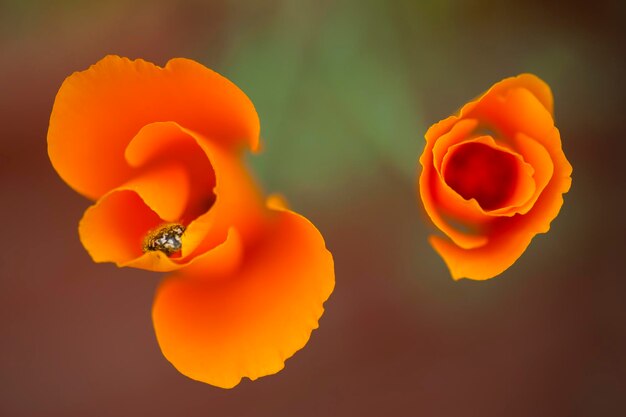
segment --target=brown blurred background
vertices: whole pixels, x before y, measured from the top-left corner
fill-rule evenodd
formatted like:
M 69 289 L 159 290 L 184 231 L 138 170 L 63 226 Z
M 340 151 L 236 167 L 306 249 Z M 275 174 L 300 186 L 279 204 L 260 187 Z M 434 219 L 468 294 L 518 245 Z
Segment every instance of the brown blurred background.
M 3 248 L 0 252 L 0 416 L 509 416 L 626 416 L 626 282 L 623 270 L 626 229 L 623 167 L 626 149 L 624 133 L 624 32 L 626 13 L 623 1 L 565 2 L 477 0 L 377 1 L 270 0 L 265 2 L 180 0 L 140 1 L 0 1 L 0 181 Z M 49 164 L 46 152 L 47 124 L 55 93 L 66 75 L 85 68 L 110 52 L 161 64 L 176 56 L 193 58 L 229 77 L 249 95 L 260 113 L 265 152 L 249 159 L 265 189 L 285 193 L 294 209 L 308 216 L 321 229 L 336 260 L 337 285 L 320 325 L 305 348 L 293 357 L 281 373 L 225 391 L 190 380 L 178 373 L 161 355 L 152 330 L 150 310 L 158 275 L 91 262 L 78 240 L 76 225 L 89 203 L 63 184 Z M 565 153 L 574 167 L 573 186 L 549 234 L 538 236 L 520 260 L 500 277 L 486 282 L 452 281 L 443 262 L 426 242 L 432 230 L 424 220 L 413 188 L 425 129 L 501 78 L 531 71 L 552 85 Z

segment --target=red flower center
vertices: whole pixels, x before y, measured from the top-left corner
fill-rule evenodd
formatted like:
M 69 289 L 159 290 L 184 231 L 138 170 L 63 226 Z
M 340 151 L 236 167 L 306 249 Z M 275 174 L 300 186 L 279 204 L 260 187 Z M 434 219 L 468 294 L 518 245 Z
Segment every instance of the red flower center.
M 509 153 L 498 150 L 484 144 L 471 142 L 457 146 L 448 158 L 443 174 L 447 184 L 464 198 L 468 200 L 472 198 L 476 199 L 480 206 L 486 210 L 493 210 L 502 207 L 515 191 L 518 172 L 515 157 Z

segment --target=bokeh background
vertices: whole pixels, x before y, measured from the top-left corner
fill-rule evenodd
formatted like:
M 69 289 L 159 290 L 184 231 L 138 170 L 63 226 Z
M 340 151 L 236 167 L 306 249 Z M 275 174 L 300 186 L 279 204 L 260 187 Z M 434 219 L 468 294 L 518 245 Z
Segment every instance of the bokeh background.
M 475 0 L 375 1 L 286 0 L 20 1 L 0 0 L 0 174 L 2 237 L 0 260 L 0 416 L 480 416 L 626 416 L 626 278 L 623 267 L 626 252 L 624 103 L 626 99 L 624 53 L 625 1 L 564 2 Z M 337 284 L 320 324 L 306 347 L 287 362 L 284 372 L 225 391 L 185 378 L 162 357 L 152 331 L 150 309 L 158 275 L 93 263 L 78 241 L 76 226 L 88 202 L 64 185 L 52 169 L 46 155 L 46 128 L 54 96 L 64 77 L 111 53 L 149 60 L 161 65 L 176 55 L 193 58 L 229 77 L 251 97 L 261 117 L 264 152 L 249 159 L 265 191 L 285 193 L 291 205 L 318 225 L 335 257 Z M 574 167 L 573 186 L 549 234 L 537 236 L 521 259 L 500 277 L 486 282 L 452 281 L 443 262 L 426 243 L 431 232 L 414 191 L 424 131 L 501 78 L 531 71 L 552 85 L 565 153 Z

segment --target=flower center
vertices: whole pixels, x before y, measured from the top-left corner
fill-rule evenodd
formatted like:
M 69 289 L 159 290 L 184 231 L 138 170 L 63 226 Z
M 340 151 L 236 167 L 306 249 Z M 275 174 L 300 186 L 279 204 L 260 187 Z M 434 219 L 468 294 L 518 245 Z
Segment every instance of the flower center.
M 181 238 L 185 230 L 183 225 L 176 223 L 163 224 L 157 228 L 150 231 L 144 238 L 142 249 L 144 253 L 150 251 L 160 251 L 166 254 L 168 257 L 181 250 L 182 246 L 182 242 Z
M 516 188 L 517 174 L 515 157 L 509 153 L 498 150 L 481 143 L 466 143 L 457 147 L 449 157 L 443 173 L 446 183 L 465 199 L 474 198 L 483 209 L 490 210 L 500 208 L 513 194 Z

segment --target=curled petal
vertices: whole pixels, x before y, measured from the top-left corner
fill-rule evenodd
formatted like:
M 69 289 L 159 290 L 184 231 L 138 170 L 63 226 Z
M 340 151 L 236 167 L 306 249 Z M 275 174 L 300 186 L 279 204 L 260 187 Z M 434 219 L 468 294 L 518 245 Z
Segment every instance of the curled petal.
M 446 199 L 445 190 L 438 192 L 441 188 L 442 179 L 435 166 L 441 163 L 434 161 L 436 156 L 439 160 L 440 155 L 434 151 L 434 147 L 438 141 L 437 133 L 445 132 L 441 138 L 445 141 L 451 141 L 455 143 L 466 137 L 476 126 L 476 122 L 471 120 L 462 120 L 455 124 L 455 118 L 451 117 L 431 127 L 426 135 L 427 140 L 426 147 L 420 159 L 423 168 L 419 181 L 419 189 L 423 204 L 426 212 L 435 225 L 460 246 L 466 248 L 478 247 L 484 245 L 488 239 L 484 236 L 471 233 L 465 233 L 449 221 L 441 210 L 443 205 L 442 201 Z M 461 204 L 478 206 L 475 200 L 468 201 L 462 200 Z M 480 212 L 480 207 L 472 207 L 472 212 Z M 441 159 L 444 157 L 442 152 Z
M 214 188 L 216 183 L 214 170 L 208 156 L 198 144 L 194 137 L 181 130 L 179 126 L 173 123 L 157 122 L 144 126 L 130 142 L 125 150 L 125 158 L 139 173 L 147 169 L 158 169 L 169 164 L 175 163 L 186 168 L 189 179 L 189 195 L 185 202 L 184 213 L 180 213 L 177 221 L 186 224 L 208 210 L 213 204 L 215 199 Z M 172 200 L 178 200 L 182 197 L 174 190 L 170 193 L 162 193 L 164 198 Z
M 142 255 L 142 243 L 147 232 L 160 224 L 164 221 L 147 205 L 135 191 L 120 189 L 109 193 L 86 211 L 79 225 L 79 233 L 81 241 L 95 262 L 114 262 L 119 265 L 126 263 Z
M 58 92 L 52 111 L 48 133 L 48 152 L 53 165 L 61 177 L 78 192 L 94 200 L 128 180 L 134 171 L 124 158 L 124 149 L 142 127 L 153 122 L 174 121 L 235 151 L 245 146 L 256 149 L 258 145 L 259 121 L 254 107 L 246 95 L 226 78 L 191 60 L 183 59 L 172 59 L 162 68 L 142 60 L 133 61 L 116 56 L 108 56 L 86 70 L 75 73 L 66 79 Z
M 541 149 L 549 152 L 553 165 L 553 172 L 549 181 L 541 193 L 537 198 L 531 210 L 525 215 L 520 217 L 514 225 L 537 233 L 548 233 L 552 221 L 558 214 L 563 203 L 563 195 L 569 191 L 572 181 L 572 166 L 566 158 L 560 146 L 560 136 L 557 129 L 553 129 L 550 135 L 544 138 L 546 142 L 554 144 L 548 149 Z M 525 144 L 530 147 L 533 142 L 529 141 Z M 518 139 L 525 138 L 521 134 Z M 558 147 L 554 146 L 558 142 Z
M 123 185 L 117 188 L 117 190 L 130 190 L 136 192 L 148 206 L 153 210 L 166 222 L 176 222 L 183 214 L 188 204 L 190 192 L 190 180 L 186 172 L 185 168 L 177 164 L 163 165 L 147 171 L 140 176 L 133 178 Z
M 229 150 L 198 133 L 185 128 L 173 122 L 166 122 L 168 126 L 179 130 L 194 139 L 210 160 L 215 172 L 215 185 L 213 191 L 215 195 L 215 201 L 208 212 L 200 216 L 190 223 L 183 237 L 183 256 L 193 256 L 206 251 L 223 242 L 229 229 L 234 226 L 245 242 L 253 242 L 262 231 L 267 220 L 268 212 L 259 189 L 241 159 L 240 155 Z
M 517 134 L 522 133 L 539 140 L 546 148 L 552 145 L 548 142 L 544 142 L 544 138 L 550 137 L 550 133 L 554 128 L 554 122 L 551 112 L 546 109 L 541 101 L 529 90 L 522 88 L 515 88 L 501 92 L 499 95 L 487 95 L 470 110 L 466 117 L 476 118 L 489 127 L 495 129 L 501 138 L 505 140 L 512 138 Z
M 184 168 L 177 165 L 165 165 L 145 172 L 142 176 L 134 178 L 127 183 L 105 195 L 86 211 L 79 225 L 79 235 L 84 246 L 96 262 L 115 262 L 118 266 L 122 266 L 143 255 L 142 250 L 143 241 L 148 232 L 164 223 L 176 222 L 185 209 L 189 193 L 189 181 Z M 155 265 L 160 265 L 169 258 L 157 252 L 145 254 L 159 260 L 154 262 Z M 156 270 L 169 270 L 166 266 L 154 266 Z
M 476 280 L 485 280 L 493 277 L 501 273 L 512 265 L 526 249 L 534 235 L 530 233 L 526 233 L 520 229 L 515 229 L 517 233 L 503 234 L 489 239 L 488 243 L 478 248 L 464 249 L 441 237 L 434 235 L 429 238 L 429 242 L 445 262 L 454 280 L 469 278 Z
M 526 214 L 533 206 L 549 182 L 554 172 L 554 165 L 548 152 L 539 142 L 528 136 L 523 134 L 517 134 L 513 140 L 515 148 L 519 150 L 524 159 L 534 170 L 533 176 L 535 187 L 533 195 L 529 198 L 527 202 L 519 207 L 517 211 L 520 214 Z
M 436 169 L 438 173 L 440 173 L 443 160 L 450 147 L 466 141 L 476 129 L 479 123 L 477 119 L 461 119 L 454 124 L 446 133 L 438 137 L 431 137 L 429 140 L 432 144 L 433 165 Z
M 488 90 L 476 99 L 468 103 L 460 110 L 460 118 L 471 117 L 475 117 L 474 112 L 476 108 L 487 103 L 497 105 L 497 101 L 510 90 L 517 89 L 521 89 L 525 90 L 535 97 L 549 114 L 553 116 L 553 96 L 550 88 L 543 80 L 532 74 L 527 73 L 505 79 L 495 84 Z
M 449 117 L 434 124 L 428 129 L 425 135 L 426 140 L 427 144 L 431 144 L 431 149 L 437 139 L 448 132 L 449 132 L 459 119 L 457 116 L 449 116 Z
M 309 221 L 293 212 L 276 211 L 276 217 L 266 236 L 253 247 L 246 248 L 239 269 L 225 273 L 220 277 L 203 274 L 200 270 L 188 274 L 186 270 L 163 281 L 158 288 L 153 308 L 153 320 L 157 338 L 164 355 L 180 372 L 194 379 L 227 388 L 237 385 L 243 376 L 253 379 L 278 372 L 284 365 L 284 361 L 305 345 L 323 312 L 323 304 L 334 288 L 333 262 L 320 234 Z

